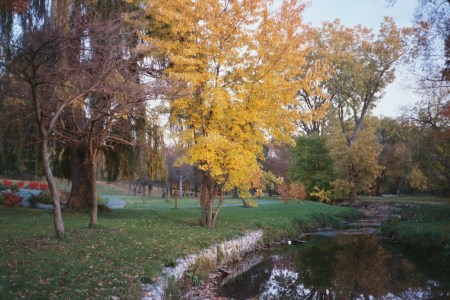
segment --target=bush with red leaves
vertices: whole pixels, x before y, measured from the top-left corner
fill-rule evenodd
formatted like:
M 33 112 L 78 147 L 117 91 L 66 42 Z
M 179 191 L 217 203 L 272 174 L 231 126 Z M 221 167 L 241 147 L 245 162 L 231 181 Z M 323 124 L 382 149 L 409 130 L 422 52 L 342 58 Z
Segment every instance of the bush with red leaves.
M 3 195 L 3 199 L 4 205 L 8 207 L 12 207 L 16 205 L 22 201 L 22 198 L 19 196 L 13 193 L 4 193 Z
M 17 187 L 20 188 L 24 187 L 25 183 L 21 181 L 20 181 L 16 183 Z
M 12 186 L 13 182 L 12 184 L 12 181 L 5 179 L 4 181 L 3 179 L 3 184 L 5 187 L 9 187 Z
M 281 196 L 284 202 L 288 202 L 292 200 L 296 200 L 298 204 L 299 203 L 304 200 L 307 196 L 306 190 L 305 189 L 303 185 L 301 185 L 294 183 L 290 183 L 292 184 L 283 184 L 279 186 L 277 190 L 278 192 Z

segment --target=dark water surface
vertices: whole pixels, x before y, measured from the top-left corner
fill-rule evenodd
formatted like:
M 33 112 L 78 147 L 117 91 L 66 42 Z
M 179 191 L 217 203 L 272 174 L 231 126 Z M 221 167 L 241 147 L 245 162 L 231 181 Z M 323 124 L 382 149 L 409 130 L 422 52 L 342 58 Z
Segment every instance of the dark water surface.
M 219 290 L 219 296 L 237 299 L 450 299 L 450 282 L 448 282 L 447 270 L 433 269 L 431 273 L 427 270 L 423 271 L 420 267 L 421 263 L 406 259 L 399 253 L 389 249 L 381 243 L 376 235 L 370 234 L 324 234 L 310 237 L 306 243 L 299 245 L 289 245 L 281 246 L 278 250 L 253 255 L 249 259 L 254 262 L 249 270 L 232 279 L 225 278 Z

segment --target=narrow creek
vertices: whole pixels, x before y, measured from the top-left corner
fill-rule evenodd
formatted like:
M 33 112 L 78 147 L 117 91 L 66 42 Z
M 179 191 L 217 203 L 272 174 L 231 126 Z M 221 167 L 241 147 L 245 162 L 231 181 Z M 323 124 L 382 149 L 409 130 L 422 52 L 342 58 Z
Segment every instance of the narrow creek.
M 324 228 L 313 233 L 301 236 L 295 243 L 281 245 L 274 250 L 250 254 L 245 259 L 227 267 L 231 275 L 222 278 L 217 281 L 217 296 L 228 299 L 371 299 L 450 299 L 450 281 L 442 276 L 443 270 L 434 270 L 433 274 L 421 270 L 419 263 L 406 258 L 388 243 L 380 239 L 379 228 L 382 218 L 376 216 L 368 219 L 346 224 L 338 229 Z

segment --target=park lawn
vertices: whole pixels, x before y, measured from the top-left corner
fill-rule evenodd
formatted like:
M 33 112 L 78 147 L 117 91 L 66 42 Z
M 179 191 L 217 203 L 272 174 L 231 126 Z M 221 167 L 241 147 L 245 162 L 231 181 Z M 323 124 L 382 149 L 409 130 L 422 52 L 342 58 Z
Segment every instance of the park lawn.
M 120 197 L 126 201 L 126 209 L 167 209 L 174 208 L 175 201 L 173 198 L 168 201 L 160 197 L 154 196 L 142 198 L 140 195 L 121 195 Z M 178 199 L 178 208 L 199 208 L 200 206 L 198 198 L 187 197 L 183 197 Z M 224 205 L 227 206 L 234 205 L 238 205 L 242 206 L 242 200 L 238 199 L 225 198 Z M 275 200 L 277 202 L 279 201 Z
M 118 296 L 123 299 L 139 299 L 141 294 L 140 284 L 156 278 L 164 265 L 171 265 L 176 259 L 198 251 L 215 243 L 235 237 L 249 230 L 261 228 L 265 230 L 265 239 L 269 241 L 295 235 L 298 231 L 312 228 L 328 223 L 338 222 L 345 218 L 356 218 L 359 214 L 355 209 L 336 207 L 314 202 L 292 203 L 286 205 L 282 203 L 262 205 L 255 209 L 247 209 L 240 207 L 223 207 L 215 229 L 206 229 L 199 226 L 200 208 L 175 209 L 160 207 L 164 204 L 172 206 L 173 202 L 155 204 L 155 208 L 151 208 L 151 203 L 160 201 L 156 199 L 148 199 L 148 207 L 139 209 L 135 206 L 130 208 L 120 209 L 99 215 L 99 225 L 92 229 L 87 227 L 89 219 L 87 214 L 71 212 L 64 212 L 66 237 L 60 241 L 54 238 L 52 215 L 51 211 L 23 208 L 0 208 L 0 299 L 24 298 L 29 299 L 109 299 L 113 296 Z M 195 199 L 190 200 L 193 204 Z

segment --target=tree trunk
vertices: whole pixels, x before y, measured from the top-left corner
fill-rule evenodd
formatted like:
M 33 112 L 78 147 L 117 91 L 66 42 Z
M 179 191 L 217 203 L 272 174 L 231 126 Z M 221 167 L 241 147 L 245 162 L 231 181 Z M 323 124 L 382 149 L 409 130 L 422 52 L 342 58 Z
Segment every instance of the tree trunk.
M 179 196 L 180 198 L 183 197 L 183 178 L 180 173 L 179 184 Z
M 42 137 L 42 156 L 45 175 L 49 186 L 49 188 L 53 203 L 53 209 L 54 221 L 55 233 L 57 238 L 62 238 L 64 235 L 64 225 L 62 217 L 60 202 L 59 195 L 58 191 L 56 187 L 55 180 L 52 173 L 50 161 L 50 152 L 48 146 L 48 141 L 46 137 Z
M 145 205 L 145 197 L 146 187 L 144 179 L 141 181 L 142 191 L 142 201 Z
M 356 176 L 355 172 L 354 167 L 351 163 L 349 167 L 349 169 L 350 167 L 348 180 L 350 191 L 349 199 L 351 205 L 352 204 L 356 202 L 357 194 L 357 189 Z
M 214 227 L 217 219 L 217 217 L 221 209 L 222 205 L 224 201 L 224 193 L 222 189 L 220 192 L 219 190 L 220 196 L 220 198 L 218 207 L 216 211 L 214 212 L 213 217 L 212 223 L 212 227 Z
M 380 177 L 378 180 L 377 178 L 375 192 L 375 196 L 381 196 L 381 187 L 382 183 Z
M 356 187 L 351 187 L 350 192 L 350 198 L 349 200 L 351 204 L 355 203 L 357 198 L 357 194 Z
M 208 192 L 208 188 L 206 180 L 203 180 L 202 187 L 202 189 L 200 197 L 201 215 L 201 225 L 205 227 L 206 227 L 207 221 L 207 206 L 209 193 Z
M 214 201 L 214 192 L 212 189 L 212 187 L 210 183 L 209 186 L 209 192 L 207 204 L 207 219 L 206 226 L 204 227 L 211 228 L 213 227 L 213 219 Z
M 211 178 L 205 173 L 203 173 L 202 186 L 202 190 L 200 198 L 200 202 L 202 214 L 202 226 L 209 228 L 213 227 L 218 214 L 219 210 L 214 214 L 214 203 L 215 197 L 218 191 L 213 182 Z
M 87 211 L 89 209 L 90 217 L 89 227 L 97 224 L 97 219 L 98 207 L 96 191 L 96 159 L 91 157 L 90 156 L 85 149 L 70 148 L 70 158 L 71 162 L 72 182 L 71 193 L 69 198 L 68 205 L 71 208 Z
M 174 208 L 177 209 L 178 209 L 178 197 L 179 195 L 178 190 L 178 186 L 176 186 L 174 196 L 175 203 L 174 204 Z
M 90 165 L 86 163 L 85 156 L 84 152 L 74 147 L 70 147 L 70 152 L 71 178 L 72 183 L 71 190 L 67 205 L 72 209 L 81 210 L 87 211 L 90 206 L 89 200 L 90 198 L 90 193 L 88 189 L 89 183 L 91 176 L 91 170 Z
M 165 201 L 168 202 L 169 202 L 169 187 L 170 186 L 166 185 L 165 190 Z
M 397 178 L 396 181 L 396 191 L 398 196 L 401 196 L 401 184 L 402 178 Z
M 90 220 L 89 227 L 95 226 L 97 223 L 98 207 L 96 191 L 96 160 L 95 158 L 91 158 L 90 166 L 91 166 L 91 178 L 89 187 L 91 200 L 90 201 Z
M 232 198 L 235 199 L 239 198 L 238 191 L 237 187 L 234 187 L 232 190 Z

